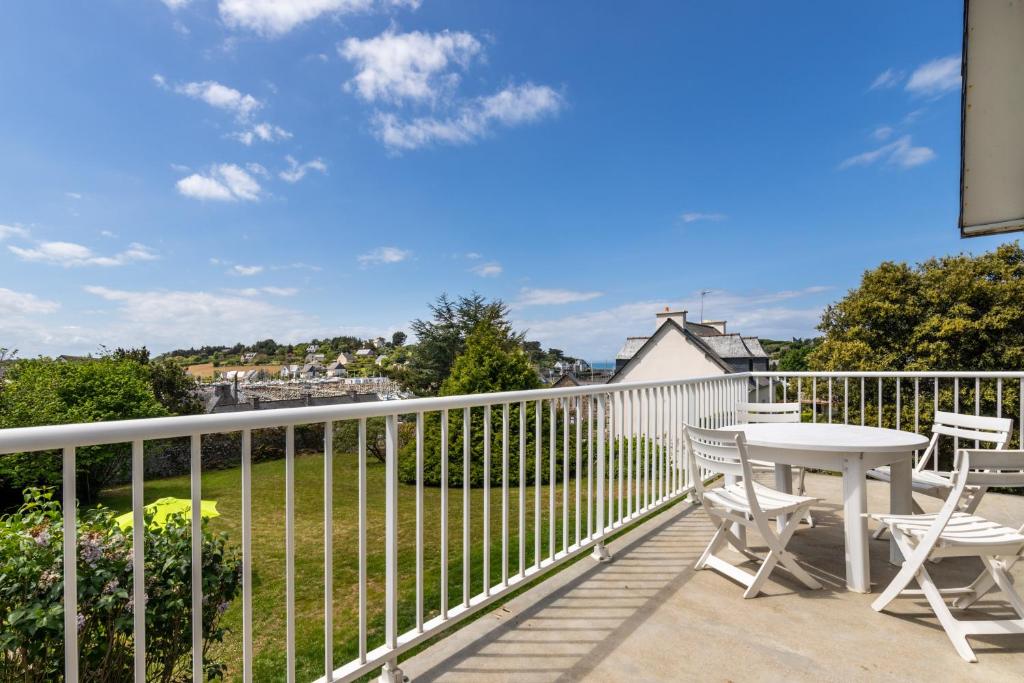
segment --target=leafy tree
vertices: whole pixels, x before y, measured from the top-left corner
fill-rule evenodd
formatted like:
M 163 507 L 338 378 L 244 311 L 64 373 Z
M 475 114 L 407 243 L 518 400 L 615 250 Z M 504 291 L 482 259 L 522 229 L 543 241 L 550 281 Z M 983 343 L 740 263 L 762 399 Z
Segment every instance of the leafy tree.
M 778 353 L 778 369 L 785 371 L 805 371 L 809 369 L 808 356 L 812 353 L 819 343 L 819 339 L 800 339 L 794 338 L 792 342 L 784 344 Z
M 154 393 L 149 368 L 132 359 L 119 360 L 111 356 L 75 362 L 62 362 L 44 358 L 16 361 L 8 369 L 4 390 L 0 395 L 0 428 L 5 428 L 154 417 L 167 415 L 169 411 L 158 401 Z M 20 453 L 0 456 L 0 499 L 9 501 L 20 498 L 20 491 L 27 486 L 45 485 L 58 486 L 61 481 L 61 460 L 58 454 Z M 129 450 L 127 443 L 79 448 L 77 454 L 77 492 L 83 501 L 92 501 L 103 486 L 125 473 Z
M 392 336 L 391 343 L 393 347 L 400 347 L 404 345 L 407 340 L 407 336 L 405 332 L 401 331 L 395 331 Z
M 847 370 L 1003 370 L 1024 367 L 1024 250 L 1015 242 L 977 256 L 964 254 L 931 259 L 915 266 L 888 261 L 863 275 L 860 286 L 826 309 L 819 328 L 825 335 L 823 342 L 808 358 L 814 369 Z
M 454 300 L 444 293 L 430 306 L 431 318 L 414 320 L 410 325 L 418 340 L 408 366 L 393 369 L 392 377 L 418 395 L 435 395 L 449 374 L 457 356 L 464 350 L 467 336 L 480 324 L 485 323 L 491 326 L 505 348 L 509 349 L 522 343 L 524 337 L 514 331 L 508 317 L 508 307 L 500 300 L 487 301 L 483 296 L 475 293 L 467 297 L 463 295 Z
M 441 395 L 457 395 L 534 389 L 541 385 L 536 371 L 520 347 L 509 340 L 506 329 L 489 322 L 480 322 L 466 339 L 464 351 L 457 357 L 450 374 L 441 385 Z M 424 479 L 426 484 L 439 485 L 441 478 L 441 416 L 432 412 L 424 421 Z M 481 485 L 484 479 L 484 409 L 471 410 L 471 452 L 469 480 L 473 486 Z M 510 409 L 510 473 L 516 482 L 518 470 L 520 407 L 514 404 Z M 400 474 L 404 481 L 414 483 L 416 478 L 415 459 L 415 439 L 405 439 L 401 445 Z M 462 453 L 463 415 L 457 411 L 450 415 L 448 453 Z M 500 453 L 502 429 L 502 411 L 491 409 L 492 453 Z M 462 458 L 449 457 L 449 484 L 460 485 L 463 480 Z M 528 471 L 533 474 L 533 431 L 527 435 Z M 500 483 L 500 468 L 491 466 L 492 483 Z M 526 420 L 532 425 L 533 404 L 527 406 Z
M 976 256 L 965 254 L 930 259 L 916 265 L 888 262 L 864 273 L 860 285 L 824 312 L 819 328 L 825 335 L 822 343 L 807 356 L 811 370 L 969 371 L 1010 370 L 1024 367 L 1024 250 L 1016 242 Z M 929 428 L 936 399 L 941 410 L 952 410 L 955 405 L 972 407 L 977 399 L 982 414 L 996 415 L 998 397 L 996 380 L 978 382 L 979 397 L 974 382 L 961 382 L 956 397 L 953 382 L 939 382 L 939 397 L 934 396 L 934 382 L 919 382 L 916 402 L 912 380 L 902 381 L 901 425 L 915 422 L 915 404 L 919 405 L 921 429 Z M 1016 381 L 1003 387 L 1002 406 L 1003 415 L 1018 415 L 1020 396 Z M 864 389 L 866 422 L 873 425 L 879 420 L 875 384 L 869 381 Z M 882 425 L 896 426 L 895 402 L 883 401 Z M 851 382 L 850 403 L 858 413 L 860 382 Z M 895 391 L 895 382 L 890 382 L 886 391 Z M 841 401 L 840 391 L 833 400 Z M 844 408 L 836 402 L 834 409 Z
M 153 361 L 147 348 L 143 347 L 127 349 L 118 347 L 112 355 L 115 360 L 126 360 L 136 362 L 144 367 L 148 373 L 155 397 L 170 413 L 175 415 L 196 414 L 202 411 L 202 405 L 196 393 L 196 381 L 187 375 L 182 367 L 168 358 Z

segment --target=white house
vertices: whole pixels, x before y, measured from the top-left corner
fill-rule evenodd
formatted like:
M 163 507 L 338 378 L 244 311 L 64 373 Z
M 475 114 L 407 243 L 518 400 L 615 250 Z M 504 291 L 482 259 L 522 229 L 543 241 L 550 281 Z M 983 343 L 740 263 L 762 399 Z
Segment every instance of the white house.
M 293 379 L 298 377 L 300 370 L 300 366 L 296 364 L 288 364 L 282 366 L 280 370 L 280 377 L 284 379 Z
M 736 333 L 727 333 L 727 323 L 723 321 L 691 322 L 686 319 L 687 311 L 671 311 L 667 309 L 656 314 L 656 329 L 653 335 L 645 337 L 629 337 L 616 356 L 616 369 L 608 383 L 612 383 L 693 377 L 768 369 L 768 357 L 757 338 Z

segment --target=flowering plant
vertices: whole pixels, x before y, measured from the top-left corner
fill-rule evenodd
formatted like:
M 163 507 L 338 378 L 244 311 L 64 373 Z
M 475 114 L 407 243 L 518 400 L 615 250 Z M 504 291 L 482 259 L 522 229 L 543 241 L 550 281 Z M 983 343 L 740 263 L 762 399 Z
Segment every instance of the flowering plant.
M 15 513 L 0 517 L 0 681 L 49 681 L 62 679 L 64 637 L 62 511 L 51 489 L 27 489 L 24 504 Z M 114 512 L 102 507 L 80 511 L 77 529 L 78 607 L 77 620 L 81 681 L 131 681 L 133 670 L 133 624 L 132 531 L 124 532 L 116 522 Z M 176 513 L 162 526 L 153 525 L 151 515 L 147 515 L 144 548 L 147 681 L 191 681 L 191 528 L 188 520 Z M 226 535 L 207 532 L 205 519 L 202 544 L 203 632 L 203 664 L 206 678 L 223 678 L 224 665 L 210 657 L 210 646 L 223 640 L 226 630 L 220 625 L 221 617 L 241 588 L 241 563 L 236 549 L 228 545 Z

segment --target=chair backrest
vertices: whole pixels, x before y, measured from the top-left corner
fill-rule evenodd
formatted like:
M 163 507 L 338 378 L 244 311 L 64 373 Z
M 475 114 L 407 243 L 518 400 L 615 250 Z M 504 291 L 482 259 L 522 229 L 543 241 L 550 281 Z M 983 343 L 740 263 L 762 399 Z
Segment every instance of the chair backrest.
M 942 411 L 936 411 L 934 419 L 931 441 L 916 465 L 917 470 L 924 470 L 930 460 L 934 471 L 938 471 L 938 443 L 940 435 L 993 444 L 994 449 L 1004 449 L 1009 441 L 1012 431 L 1012 420 L 1008 418 L 969 415 Z
M 965 485 L 991 487 L 1024 487 L 1024 450 L 1001 450 L 997 452 L 991 449 L 961 449 L 957 455 L 956 480 L 964 479 Z
M 763 526 L 768 523 L 762 511 L 753 486 L 753 476 L 747 453 L 745 434 L 739 431 L 706 429 L 684 425 L 683 434 L 692 471 L 695 496 L 701 504 L 705 504 L 702 468 L 708 471 L 742 478 L 742 484 L 745 489 L 752 517 L 765 534 Z
M 738 402 L 737 407 L 737 416 L 740 423 L 799 423 L 801 419 L 801 407 L 798 402 L 778 403 L 760 403 Z

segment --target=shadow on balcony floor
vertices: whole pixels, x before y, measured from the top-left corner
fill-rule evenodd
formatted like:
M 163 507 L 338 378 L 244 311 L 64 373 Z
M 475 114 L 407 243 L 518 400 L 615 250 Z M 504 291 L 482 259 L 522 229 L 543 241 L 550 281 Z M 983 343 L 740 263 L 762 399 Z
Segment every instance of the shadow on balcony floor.
M 845 590 L 840 478 L 814 474 L 808 478 L 809 493 L 826 499 L 815 509 L 816 527 L 802 526 L 789 547 L 805 567 L 826 587 L 819 591 L 807 590 L 780 569 L 773 573 L 761 597 L 743 601 L 740 586 L 711 571 L 693 572 L 692 564 L 711 536 L 711 524 L 701 509 L 683 505 L 650 520 L 610 545 L 614 561 L 604 564 L 582 561 L 402 664 L 412 681 L 483 682 L 745 680 L 1017 680 L 1024 668 L 1024 637 L 989 637 L 972 640 L 980 663 L 967 665 L 956 654 L 925 603 L 901 598 L 883 615 L 869 610 L 872 596 L 850 593 Z M 1024 519 L 1024 497 L 988 495 L 979 512 L 1017 527 Z M 967 583 L 981 568 L 974 560 L 945 560 L 932 573 L 941 584 Z M 872 580 L 877 593 L 897 570 L 888 563 L 888 541 L 871 541 Z M 886 510 L 889 493 L 883 484 L 869 485 L 869 510 Z M 1001 602 L 992 600 L 978 604 L 979 617 L 1007 618 Z

